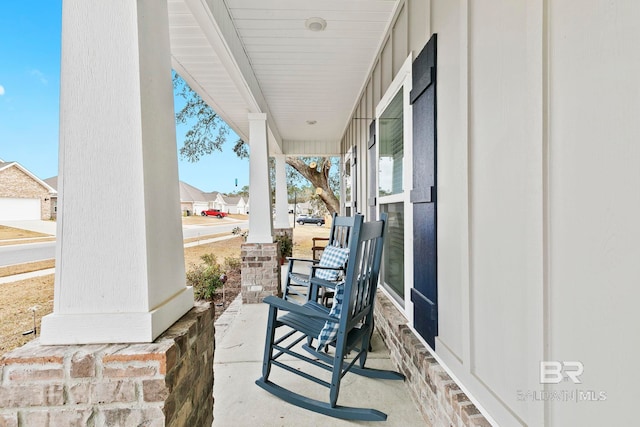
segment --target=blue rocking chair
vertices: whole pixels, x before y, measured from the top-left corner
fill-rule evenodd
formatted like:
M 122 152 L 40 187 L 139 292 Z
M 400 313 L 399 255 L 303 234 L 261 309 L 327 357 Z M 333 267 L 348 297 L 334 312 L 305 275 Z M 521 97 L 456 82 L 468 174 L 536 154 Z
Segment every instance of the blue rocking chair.
M 404 380 L 404 376 L 397 372 L 365 368 L 373 324 L 373 311 L 383 246 L 386 214 L 382 214 L 382 220 L 364 223 L 362 215 L 356 215 L 349 240 L 346 279 L 340 284 L 316 277 L 310 279 L 310 298 L 302 305 L 271 296 L 263 300 L 270 305 L 261 378 L 256 380 L 256 384 L 276 396 L 294 405 L 332 417 L 351 420 L 384 421 L 388 415 L 375 409 L 340 406 L 337 402 L 342 377 L 349 372 L 371 378 Z M 289 390 L 268 380 L 273 365 L 330 389 L 328 401 L 320 401 Z M 310 368 L 318 367 L 330 373 L 330 381 L 314 375 L 313 371 L 291 365 L 283 355 L 292 356 L 295 361 L 307 362 Z M 333 306 L 330 310 L 317 301 L 318 290 L 326 286 L 335 290 Z

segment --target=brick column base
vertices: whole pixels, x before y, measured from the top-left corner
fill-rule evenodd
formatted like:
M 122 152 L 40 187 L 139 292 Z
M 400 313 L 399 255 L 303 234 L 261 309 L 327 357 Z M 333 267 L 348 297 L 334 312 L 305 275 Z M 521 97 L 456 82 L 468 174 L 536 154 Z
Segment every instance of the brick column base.
M 274 228 L 274 234 L 275 236 L 282 235 L 288 235 L 292 240 L 293 238 L 293 228 L 289 227 L 290 228 Z
M 404 374 L 412 397 L 427 424 L 436 427 L 462 426 L 469 427 L 490 427 L 491 425 L 432 355 L 428 349 L 409 327 L 407 320 L 391 301 L 380 290 L 376 296 L 376 306 L 374 311 L 375 325 L 389 350 L 392 361 L 398 370 Z
M 242 268 L 241 289 L 243 303 L 260 303 L 266 296 L 275 295 L 280 295 L 280 283 L 281 271 L 278 258 L 277 243 L 244 243 L 241 247 Z
M 207 303 L 198 304 L 152 343 L 144 344 L 123 344 L 48 346 L 40 345 L 37 339 L 5 355 L 0 361 L 0 426 L 63 426 L 67 427 L 144 425 L 157 427 L 200 426 L 211 425 L 213 421 L 213 370 L 214 340 L 213 307 Z

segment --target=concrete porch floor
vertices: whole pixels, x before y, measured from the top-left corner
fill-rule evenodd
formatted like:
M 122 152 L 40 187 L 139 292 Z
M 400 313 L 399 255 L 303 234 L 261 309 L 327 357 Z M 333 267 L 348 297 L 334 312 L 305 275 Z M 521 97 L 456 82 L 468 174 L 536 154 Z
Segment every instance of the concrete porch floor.
M 261 367 L 268 308 L 267 304 L 242 304 L 238 298 L 216 322 L 216 344 L 214 360 L 214 427 L 242 426 L 264 427 L 279 426 L 352 426 L 356 425 L 401 426 L 426 426 L 410 396 L 407 386 L 401 381 L 367 379 L 354 374 L 348 374 L 343 378 L 338 404 L 347 406 L 370 407 L 388 414 L 387 422 L 360 422 L 339 420 L 296 407 L 274 396 L 255 385 L 254 381 L 261 376 Z M 328 390 L 274 366 L 270 378 L 284 387 L 295 389 L 318 399 L 328 399 Z M 374 352 L 369 354 L 367 366 L 386 369 L 393 369 L 387 349 L 376 332 L 373 341 Z

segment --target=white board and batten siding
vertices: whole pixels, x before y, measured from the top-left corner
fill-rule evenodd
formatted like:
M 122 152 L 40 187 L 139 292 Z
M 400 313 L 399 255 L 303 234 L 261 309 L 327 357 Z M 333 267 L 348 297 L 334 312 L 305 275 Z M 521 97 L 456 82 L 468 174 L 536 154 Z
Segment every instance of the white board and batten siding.
M 640 167 L 640 99 L 637 78 L 640 73 L 639 36 L 640 1 L 577 0 L 530 1 L 406 0 L 354 112 L 354 117 L 367 117 L 385 94 L 396 71 L 394 58 L 406 58 L 405 42 L 414 59 L 432 32 L 438 34 L 437 96 L 438 280 L 438 335 L 435 352 L 466 392 L 501 426 L 636 425 L 637 354 L 640 350 L 636 313 L 640 292 L 640 244 Z M 354 121 L 347 127 L 342 143 L 343 154 L 357 146 L 359 184 L 356 192 L 359 205 L 368 199 L 365 168 L 367 156 L 367 122 Z M 540 361 L 583 364 L 582 383 L 540 384 Z M 541 392 L 555 392 L 555 399 Z
M 633 410 L 639 374 L 633 372 L 640 343 L 635 314 L 640 293 L 638 264 L 640 228 L 639 174 L 640 106 L 637 77 L 640 72 L 637 23 L 640 18 L 640 3 L 628 1 L 568 0 L 508 2 L 432 0 L 431 9 L 432 32 L 438 33 L 438 252 L 439 336 L 435 349 L 468 390 L 502 426 L 637 425 Z M 541 383 L 540 361 L 563 364 L 568 371 L 583 368 L 580 384 L 568 378 L 559 383 Z

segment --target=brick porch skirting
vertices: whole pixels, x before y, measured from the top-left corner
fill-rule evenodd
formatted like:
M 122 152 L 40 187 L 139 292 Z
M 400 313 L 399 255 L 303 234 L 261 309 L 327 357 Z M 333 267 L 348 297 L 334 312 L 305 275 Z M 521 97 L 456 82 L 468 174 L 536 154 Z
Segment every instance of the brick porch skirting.
M 376 296 L 375 319 L 375 324 L 390 352 L 391 359 L 397 369 L 404 374 L 412 397 L 428 425 L 436 427 L 490 427 L 491 425 L 431 354 L 422 342 L 409 327 L 406 319 L 386 295 L 379 291 Z
M 194 307 L 152 343 L 142 344 L 122 344 L 51 346 L 40 345 L 37 339 L 5 355 L 0 360 L 0 427 L 30 426 L 100 427 L 105 426 L 200 426 L 211 425 L 213 420 L 213 373 L 214 339 L 213 307 L 207 303 L 197 303 Z

